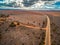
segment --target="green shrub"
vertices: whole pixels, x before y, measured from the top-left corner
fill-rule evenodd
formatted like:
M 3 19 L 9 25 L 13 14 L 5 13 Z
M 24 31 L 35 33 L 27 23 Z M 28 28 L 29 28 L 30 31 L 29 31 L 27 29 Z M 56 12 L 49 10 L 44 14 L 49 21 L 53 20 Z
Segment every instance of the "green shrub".
M 10 27 L 15 27 L 16 26 L 13 21 L 10 25 Z

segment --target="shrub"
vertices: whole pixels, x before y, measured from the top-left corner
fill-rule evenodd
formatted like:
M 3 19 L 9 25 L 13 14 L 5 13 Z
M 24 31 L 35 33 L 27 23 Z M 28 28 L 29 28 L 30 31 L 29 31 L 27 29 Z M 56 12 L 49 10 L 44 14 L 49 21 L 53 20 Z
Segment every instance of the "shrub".
M 19 25 L 19 22 L 17 22 L 17 25 Z
M 0 17 L 9 17 L 9 15 L 7 14 L 0 14 Z
M 15 27 L 16 26 L 13 21 L 10 25 L 10 27 Z

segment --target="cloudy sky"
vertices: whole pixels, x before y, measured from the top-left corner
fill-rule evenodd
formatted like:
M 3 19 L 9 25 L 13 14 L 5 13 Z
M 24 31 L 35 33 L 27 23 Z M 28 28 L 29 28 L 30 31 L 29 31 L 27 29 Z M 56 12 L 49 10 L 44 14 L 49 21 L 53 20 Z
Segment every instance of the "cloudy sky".
M 31 10 L 36 9 L 36 10 L 43 9 L 60 9 L 60 0 L 0 0 L 0 9 L 3 9 L 1 8 L 6 9 L 4 8 L 8 9 L 6 8 L 10 9 L 9 8 L 13 9 L 17 8 L 15 9 L 33 9 Z

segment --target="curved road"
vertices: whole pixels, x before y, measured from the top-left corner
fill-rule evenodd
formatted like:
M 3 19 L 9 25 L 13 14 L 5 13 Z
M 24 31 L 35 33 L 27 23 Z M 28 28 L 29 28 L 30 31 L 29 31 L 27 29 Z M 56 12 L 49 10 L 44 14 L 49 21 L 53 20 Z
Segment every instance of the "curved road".
M 43 28 L 31 26 L 27 25 L 21 24 L 20 25 L 31 28 L 38 29 L 45 29 L 46 31 L 45 43 L 45 45 L 51 45 L 51 39 L 50 28 L 51 30 L 50 25 L 50 20 L 48 16 L 46 14 L 47 20 L 47 24 L 46 28 Z
M 46 14 L 47 20 L 47 24 L 46 28 L 42 28 L 34 26 L 26 25 L 27 24 L 22 24 L 20 23 L 21 26 L 23 26 L 36 29 L 42 29 L 46 30 L 46 34 L 45 41 L 45 45 L 51 45 L 51 41 L 50 32 L 50 20 L 48 16 Z
M 45 44 L 46 45 L 51 45 L 51 40 L 50 29 L 51 29 L 50 26 L 50 20 L 48 16 L 46 14 L 47 19 L 47 23 L 46 32 Z

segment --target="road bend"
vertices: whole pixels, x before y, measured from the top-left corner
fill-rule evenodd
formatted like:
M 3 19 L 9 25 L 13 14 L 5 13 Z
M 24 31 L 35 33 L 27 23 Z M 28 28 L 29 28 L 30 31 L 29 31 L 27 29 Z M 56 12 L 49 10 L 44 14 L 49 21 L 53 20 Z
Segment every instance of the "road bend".
M 31 26 L 27 25 L 21 24 L 20 25 L 31 28 L 37 29 L 41 29 L 46 30 L 46 34 L 45 41 L 45 45 L 51 45 L 51 41 L 50 30 L 50 20 L 48 16 L 46 16 L 47 18 L 47 24 L 46 28 L 43 28 Z
M 20 23 L 21 26 L 24 26 L 29 28 L 40 29 L 46 30 L 46 32 L 45 43 L 44 45 L 51 45 L 51 41 L 50 30 L 50 20 L 48 16 L 46 14 L 47 20 L 47 24 L 46 28 L 44 28 L 36 27 L 24 24 L 22 24 Z
M 50 20 L 48 16 L 47 17 L 47 22 L 46 33 L 45 44 L 46 45 L 51 45 L 51 41 L 50 30 L 51 29 L 50 26 Z

